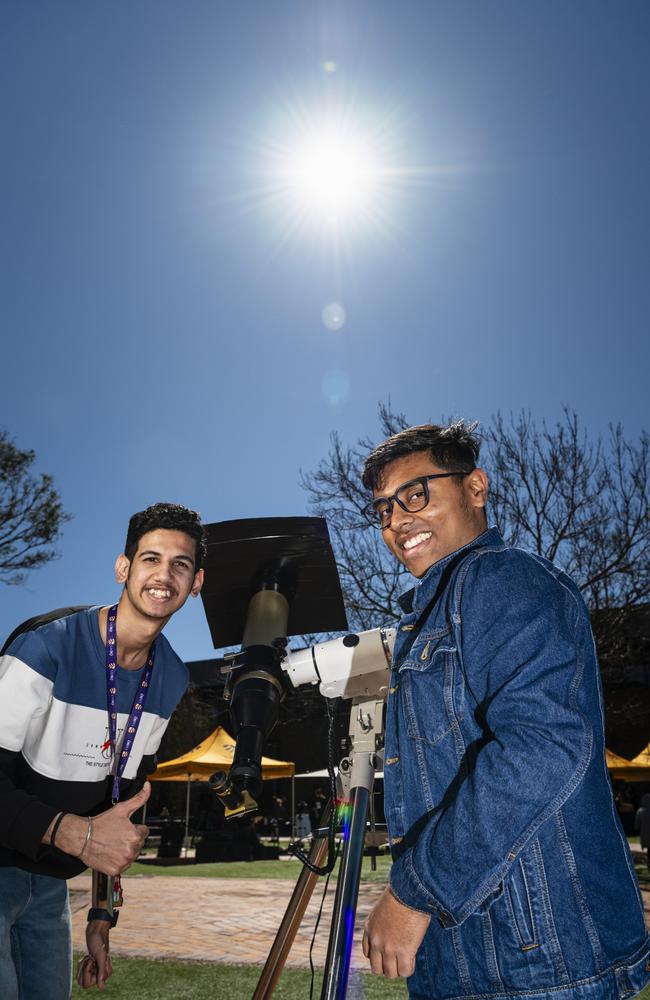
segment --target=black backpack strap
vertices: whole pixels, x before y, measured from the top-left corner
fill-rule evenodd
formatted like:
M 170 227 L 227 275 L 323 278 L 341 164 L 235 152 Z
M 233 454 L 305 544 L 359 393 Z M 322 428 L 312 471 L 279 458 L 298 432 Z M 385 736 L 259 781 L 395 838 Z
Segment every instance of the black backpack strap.
M 31 631 L 56 620 L 67 617 L 80 611 L 87 610 L 94 605 L 83 605 L 59 608 L 51 611 L 31 618 L 25 621 L 16 627 L 8 637 L 0 650 L 0 655 L 4 655 L 5 652 L 18 637 L 24 633 Z

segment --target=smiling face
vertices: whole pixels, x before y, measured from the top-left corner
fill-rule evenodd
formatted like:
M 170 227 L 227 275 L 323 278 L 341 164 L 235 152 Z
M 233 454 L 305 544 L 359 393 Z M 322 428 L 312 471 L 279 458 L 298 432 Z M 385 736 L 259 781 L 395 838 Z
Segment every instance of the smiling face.
M 134 610 L 146 618 L 165 621 L 184 604 L 190 593 L 196 596 L 200 590 L 203 580 L 203 570 L 195 571 L 196 541 L 184 532 L 170 529 L 156 529 L 141 536 L 131 561 L 121 554 L 116 561 L 116 579 L 125 585 L 125 595 Z
M 488 483 L 486 473 L 480 469 L 475 469 L 463 477 L 453 477 L 429 481 L 429 502 L 423 510 L 413 513 L 406 512 L 394 501 L 390 524 L 382 530 L 382 536 L 389 549 L 412 574 L 419 578 L 435 563 L 467 544 L 486 529 L 485 503 L 487 498 Z M 402 484 L 418 477 L 451 471 L 435 465 L 428 452 L 422 451 L 391 461 L 384 469 L 379 487 L 374 492 L 375 499 L 395 494 Z

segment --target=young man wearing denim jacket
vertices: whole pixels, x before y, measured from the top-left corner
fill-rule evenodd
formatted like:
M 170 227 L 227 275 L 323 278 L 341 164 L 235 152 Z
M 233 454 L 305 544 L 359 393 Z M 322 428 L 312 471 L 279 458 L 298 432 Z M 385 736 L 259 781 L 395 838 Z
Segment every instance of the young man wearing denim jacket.
M 425 426 L 406 429 L 377 447 L 365 462 L 364 484 L 374 495 L 367 511 L 391 551 L 420 582 L 403 598 L 388 699 L 384 763 L 386 815 L 393 859 L 390 884 L 367 919 L 363 946 L 374 973 L 408 977 L 410 1000 L 501 1000 L 512 997 L 542 1000 L 604 1000 L 632 997 L 650 980 L 650 949 L 635 872 L 613 802 L 605 758 L 601 683 L 588 612 L 575 584 L 548 561 L 508 546 L 486 519 L 488 477 L 476 464 L 480 447 L 472 429 L 461 422 L 447 427 Z

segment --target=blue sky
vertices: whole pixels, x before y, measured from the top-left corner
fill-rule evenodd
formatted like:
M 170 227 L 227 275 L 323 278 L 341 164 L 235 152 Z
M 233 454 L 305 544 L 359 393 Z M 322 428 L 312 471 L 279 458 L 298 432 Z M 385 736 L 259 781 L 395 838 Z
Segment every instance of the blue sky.
M 0 422 L 22 447 L 36 449 L 39 470 L 51 472 L 73 519 L 65 528 L 58 561 L 31 575 L 25 587 L 1 589 L 0 634 L 30 615 L 67 603 L 106 603 L 118 594 L 111 573 L 131 512 L 159 499 L 173 499 L 199 508 L 206 520 L 306 513 L 298 472 L 316 467 L 334 429 L 347 441 L 376 433 L 377 402 L 388 398 L 415 423 L 455 415 L 488 421 L 492 413 L 530 407 L 535 417 L 553 420 L 567 401 L 594 435 L 616 420 L 634 437 L 647 422 L 648 314 L 650 7 L 641 0 L 622 3 L 458 0 L 311 2 L 305 0 L 76 2 L 7 0 L 0 6 L 0 99 L 3 133 L 1 259 L 4 370 Z M 366 206 L 352 205 L 333 223 L 294 194 L 291 169 L 305 136 L 316 137 L 334 121 L 350 149 L 361 141 L 373 156 L 367 179 L 374 192 Z M 171 622 L 166 634 L 186 659 L 209 656 L 212 645 L 199 601 Z M 323 309 L 334 302 L 345 307 L 345 323 L 334 331 L 323 325 Z

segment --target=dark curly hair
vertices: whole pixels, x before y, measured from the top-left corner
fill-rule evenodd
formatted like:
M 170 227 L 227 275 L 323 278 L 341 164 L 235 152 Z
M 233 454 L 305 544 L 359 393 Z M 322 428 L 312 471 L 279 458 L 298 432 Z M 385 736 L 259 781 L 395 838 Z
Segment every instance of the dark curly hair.
M 159 529 L 166 529 L 180 531 L 191 537 L 195 542 L 195 573 L 201 568 L 207 551 L 204 536 L 204 532 L 199 513 L 182 505 L 171 503 L 157 503 L 141 511 L 136 513 L 130 518 L 125 545 L 124 553 L 130 561 L 135 555 L 140 538 L 147 533 Z
M 427 452 L 431 459 L 442 469 L 464 472 L 470 472 L 476 467 L 480 449 L 480 440 L 475 431 L 478 426 L 477 422 L 466 423 L 463 419 L 447 425 L 420 425 L 407 428 L 395 434 L 376 447 L 369 455 L 365 461 L 362 474 L 363 485 L 370 491 L 380 488 L 385 467 L 395 460 L 419 452 Z

